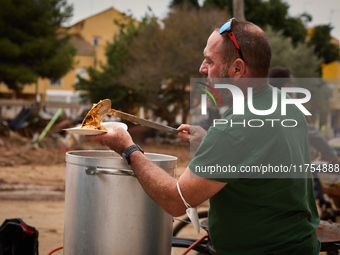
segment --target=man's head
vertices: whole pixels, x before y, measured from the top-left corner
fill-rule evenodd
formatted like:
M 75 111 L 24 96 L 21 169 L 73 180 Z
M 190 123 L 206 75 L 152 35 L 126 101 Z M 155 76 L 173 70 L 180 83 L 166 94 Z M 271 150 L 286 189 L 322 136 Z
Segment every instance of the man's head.
M 232 41 L 227 32 L 220 34 L 219 29 L 216 29 L 211 35 L 208 40 L 204 53 L 205 58 L 200 68 L 200 72 L 209 78 L 224 78 L 228 77 L 235 78 L 248 77 L 246 78 L 268 77 L 268 73 L 271 57 L 271 49 L 270 44 L 264 32 L 257 26 L 249 22 L 238 22 L 237 20 L 233 19 L 230 25 L 243 56 L 243 61 L 241 58 L 240 53 L 237 49 L 235 43 Z
M 222 26 L 220 34 L 218 27 L 208 38 L 207 44 L 204 50 L 204 58 L 199 71 L 208 78 L 230 78 L 234 80 L 231 84 L 237 85 L 243 92 L 246 96 L 248 86 L 252 86 L 255 91 L 267 85 L 267 80 L 271 57 L 271 46 L 264 32 L 257 26 L 249 22 L 242 22 L 232 19 Z M 216 89 L 222 100 L 224 105 L 232 105 L 232 96 L 229 90 L 223 89 Z M 255 79 L 250 83 L 245 79 L 237 79 L 240 78 L 263 78 L 267 79 Z M 213 107 L 213 103 L 209 96 L 208 101 L 208 105 Z M 216 82 L 210 79 L 208 82 L 212 85 Z M 231 35 L 230 31 L 234 32 Z
M 280 89 L 283 87 L 286 87 L 291 86 L 292 82 L 290 71 L 288 68 L 280 67 L 275 67 L 271 69 L 269 73 L 269 84 Z

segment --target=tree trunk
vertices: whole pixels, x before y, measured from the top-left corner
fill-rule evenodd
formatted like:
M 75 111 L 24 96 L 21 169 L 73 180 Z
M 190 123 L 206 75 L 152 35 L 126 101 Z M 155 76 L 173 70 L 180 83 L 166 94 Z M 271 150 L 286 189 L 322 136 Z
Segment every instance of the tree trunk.
M 233 0 L 233 15 L 237 20 L 242 21 L 246 21 L 244 13 L 244 0 Z

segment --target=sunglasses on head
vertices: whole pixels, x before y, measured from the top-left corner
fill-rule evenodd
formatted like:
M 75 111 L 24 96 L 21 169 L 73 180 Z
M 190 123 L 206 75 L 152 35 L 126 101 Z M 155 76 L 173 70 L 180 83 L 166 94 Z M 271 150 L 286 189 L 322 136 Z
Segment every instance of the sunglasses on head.
M 244 61 L 243 55 L 235 37 L 233 32 L 231 28 L 232 22 L 235 18 L 231 18 L 219 29 L 219 33 L 222 35 L 224 33 L 228 33 L 229 36 L 231 40 L 232 40 L 238 51 L 241 59 Z

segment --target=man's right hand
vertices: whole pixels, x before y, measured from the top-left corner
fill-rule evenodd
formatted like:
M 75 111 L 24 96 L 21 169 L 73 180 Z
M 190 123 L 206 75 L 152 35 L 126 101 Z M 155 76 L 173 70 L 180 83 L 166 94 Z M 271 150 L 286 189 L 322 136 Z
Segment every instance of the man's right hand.
M 177 137 L 189 143 L 196 148 L 198 148 L 203 138 L 206 134 L 207 133 L 202 127 L 198 126 L 191 126 L 187 124 L 182 124 L 178 129 L 179 131 L 183 131 L 177 134 Z

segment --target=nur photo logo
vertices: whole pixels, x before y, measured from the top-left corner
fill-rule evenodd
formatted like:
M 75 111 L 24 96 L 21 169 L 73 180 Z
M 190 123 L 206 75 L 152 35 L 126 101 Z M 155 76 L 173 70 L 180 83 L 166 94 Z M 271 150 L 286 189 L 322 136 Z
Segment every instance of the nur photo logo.
M 222 108 L 222 99 L 215 89 L 227 89 L 230 91 L 232 98 L 232 111 L 233 115 L 244 115 L 245 111 L 245 104 L 251 113 L 257 116 L 268 116 L 276 111 L 280 101 L 281 116 L 287 116 L 287 105 L 295 105 L 304 115 L 308 116 L 312 115 L 305 107 L 303 104 L 307 103 L 311 99 L 311 95 L 310 91 L 304 88 L 296 87 L 283 87 L 281 90 L 281 94 L 280 98 L 281 100 L 278 100 L 278 89 L 274 87 L 272 89 L 272 103 L 270 109 L 255 109 L 253 102 L 254 93 L 252 87 L 247 87 L 247 96 L 245 96 L 242 90 L 237 86 L 229 84 L 215 84 L 214 87 L 202 82 L 195 82 L 198 84 L 205 86 L 205 88 L 197 87 L 205 93 L 201 95 L 201 115 L 207 115 L 207 94 L 211 97 L 216 107 L 218 104 L 214 96 L 216 96 Z M 298 124 L 296 120 L 292 119 L 265 119 L 252 119 L 242 122 L 234 123 L 234 125 L 239 124 L 245 127 L 247 123 L 251 127 L 262 127 L 266 122 L 271 123 L 272 127 L 274 127 L 274 123 L 278 121 L 285 127 L 294 127 Z M 229 122 L 224 119 L 214 119 L 213 126 L 217 125 L 226 124 Z M 292 93 L 301 94 L 300 98 L 292 98 L 286 95 Z M 292 122 L 294 125 L 288 125 L 287 122 Z M 232 119 L 229 124 L 233 126 Z M 258 125 L 253 124 L 258 122 Z
M 207 113 L 207 95 L 208 94 L 211 97 L 216 107 L 217 105 L 216 101 L 213 95 L 207 89 L 198 87 L 198 88 L 207 93 L 201 95 L 201 113 L 202 115 L 206 115 Z M 219 101 L 221 106 L 222 106 L 222 102 L 220 97 L 216 90 L 211 86 L 205 83 L 199 82 L 195 82 L 202 85 L 203 85 L 207 88 L 208 88 L 215 94 Z

